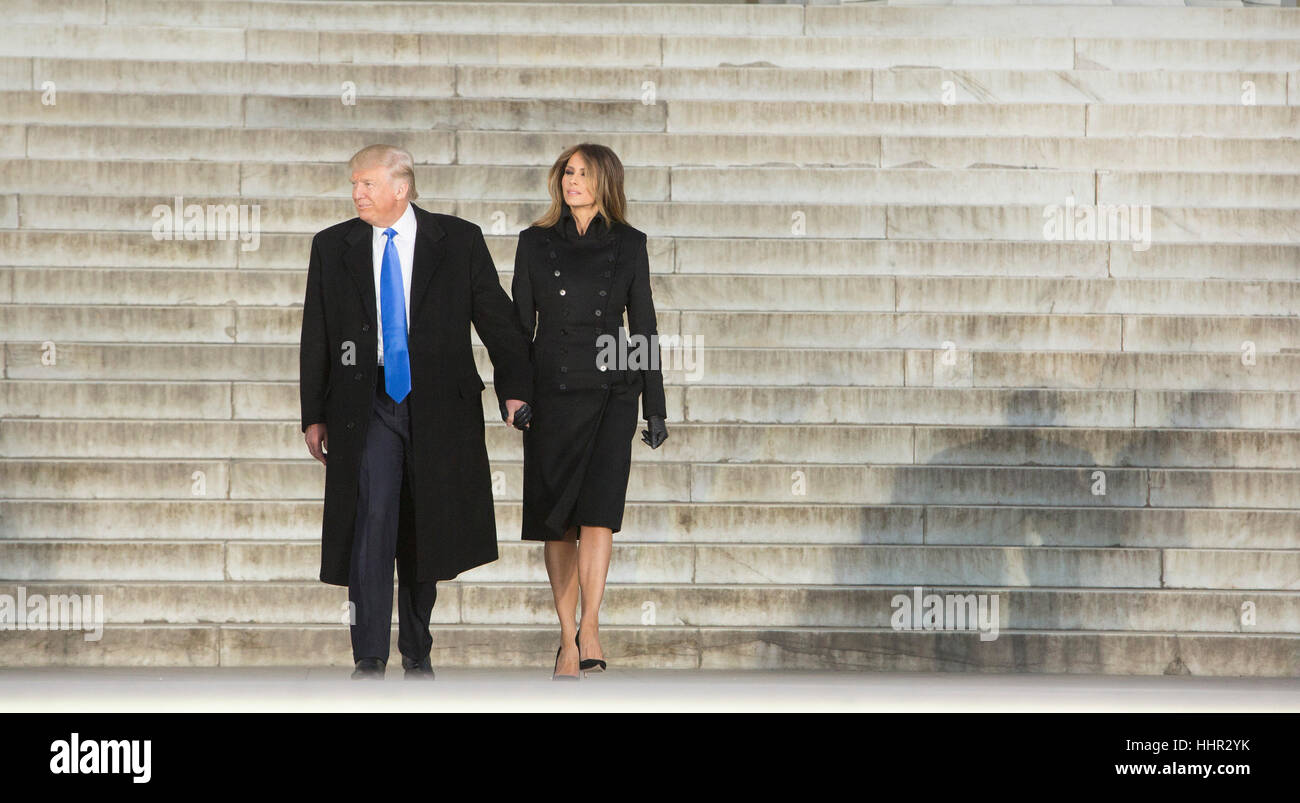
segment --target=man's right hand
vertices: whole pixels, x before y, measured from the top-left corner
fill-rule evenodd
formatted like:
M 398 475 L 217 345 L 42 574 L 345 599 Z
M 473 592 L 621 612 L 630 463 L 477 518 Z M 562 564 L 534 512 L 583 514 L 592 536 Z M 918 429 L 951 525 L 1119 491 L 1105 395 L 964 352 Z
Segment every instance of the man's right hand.
M 316 423 L 308 426 L 305 435 L 306 444 L 312 456 L 323 464 L 326 464 L 328 446 L 327 441 L 327 428 L 325 423 Z

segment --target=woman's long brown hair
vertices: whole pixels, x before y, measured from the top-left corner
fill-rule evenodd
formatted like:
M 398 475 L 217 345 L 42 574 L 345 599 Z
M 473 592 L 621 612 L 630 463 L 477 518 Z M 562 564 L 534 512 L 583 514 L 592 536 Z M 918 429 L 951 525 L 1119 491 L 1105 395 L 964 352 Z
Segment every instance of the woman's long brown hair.
M 552 202 L 546 213 L 532 223 L 535 227 L 549 228 L 560 220 L 564 201 L 562 182 L 568 161 L 575 152 L 580 152 L 587 165 L 587 174 L 595 204 L 597 214 L 602 216 L 608 228 L 612 228 L 611 220 L 627 225 L 623 165 L 613 150 L 603 145 L 592 143 L 580 143 L 564 150 L 552 165 L 548 175 L 548 189 Z

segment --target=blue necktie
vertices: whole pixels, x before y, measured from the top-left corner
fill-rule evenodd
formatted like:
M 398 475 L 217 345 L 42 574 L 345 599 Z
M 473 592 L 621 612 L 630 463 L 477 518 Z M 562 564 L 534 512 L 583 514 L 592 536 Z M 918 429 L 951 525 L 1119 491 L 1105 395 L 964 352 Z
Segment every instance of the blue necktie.
M 409 357 L 407 347 L 406 316 L 403 281 L 398 253 L 393 241 L 396 231 L 390 227 L 383 232 L 388 237 L 384 250 L 381 269 L 381 305 L 385 382 L 386 393 L 399 404 L 408 394 L 411 387 Z

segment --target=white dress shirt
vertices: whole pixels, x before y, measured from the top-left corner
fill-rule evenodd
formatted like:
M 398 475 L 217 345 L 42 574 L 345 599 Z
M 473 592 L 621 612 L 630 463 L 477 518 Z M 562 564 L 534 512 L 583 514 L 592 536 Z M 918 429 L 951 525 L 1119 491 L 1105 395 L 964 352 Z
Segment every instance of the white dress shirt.
M 406 314 L 406 326 L 408 333 L 411 313 L 410 301 L 415 237 L 417 232 L 417 223 L 412 205 L 408 202 L 404 213 L 391 227 L 397 232 L 392 239 L 397 252 L 400 264 L 404 294 L 404 307 Z M 383 256 L 388 238 L 384 233 L 385 228 L 372 226 L 373 269 L 376 305 L 376 319 L 379 324 L 377 335 L 378 343 L 378 364 L 383 366 L 382 276 Z

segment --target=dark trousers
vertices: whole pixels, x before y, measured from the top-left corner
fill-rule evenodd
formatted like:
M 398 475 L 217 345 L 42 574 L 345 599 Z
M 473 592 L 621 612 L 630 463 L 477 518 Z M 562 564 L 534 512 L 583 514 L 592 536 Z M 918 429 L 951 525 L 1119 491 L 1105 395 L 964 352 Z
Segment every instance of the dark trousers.
M 393 401 L 384 388 L 384 366 L 380 366 L 370 420 L 360 466 L 357 505 L 349 584 L 349 600 L 354 604 L 355 622 L 350 628 L 354 662 L 366 658 L 378 658 L 386 663 L 390 652 L 394 564 L 396 559 L 398 578 L 399 648 L 406 669 L 421 664 L 430 655 L 432 640 L 428 625 L 436 599 L 436 581 L 415 582 L 415 544 L 407 542 L 399 543 L 399 519 L 403 496 L 409 496 L 409 478 L 413 462 L 410 435 L 410 394 L 400 404 Z

